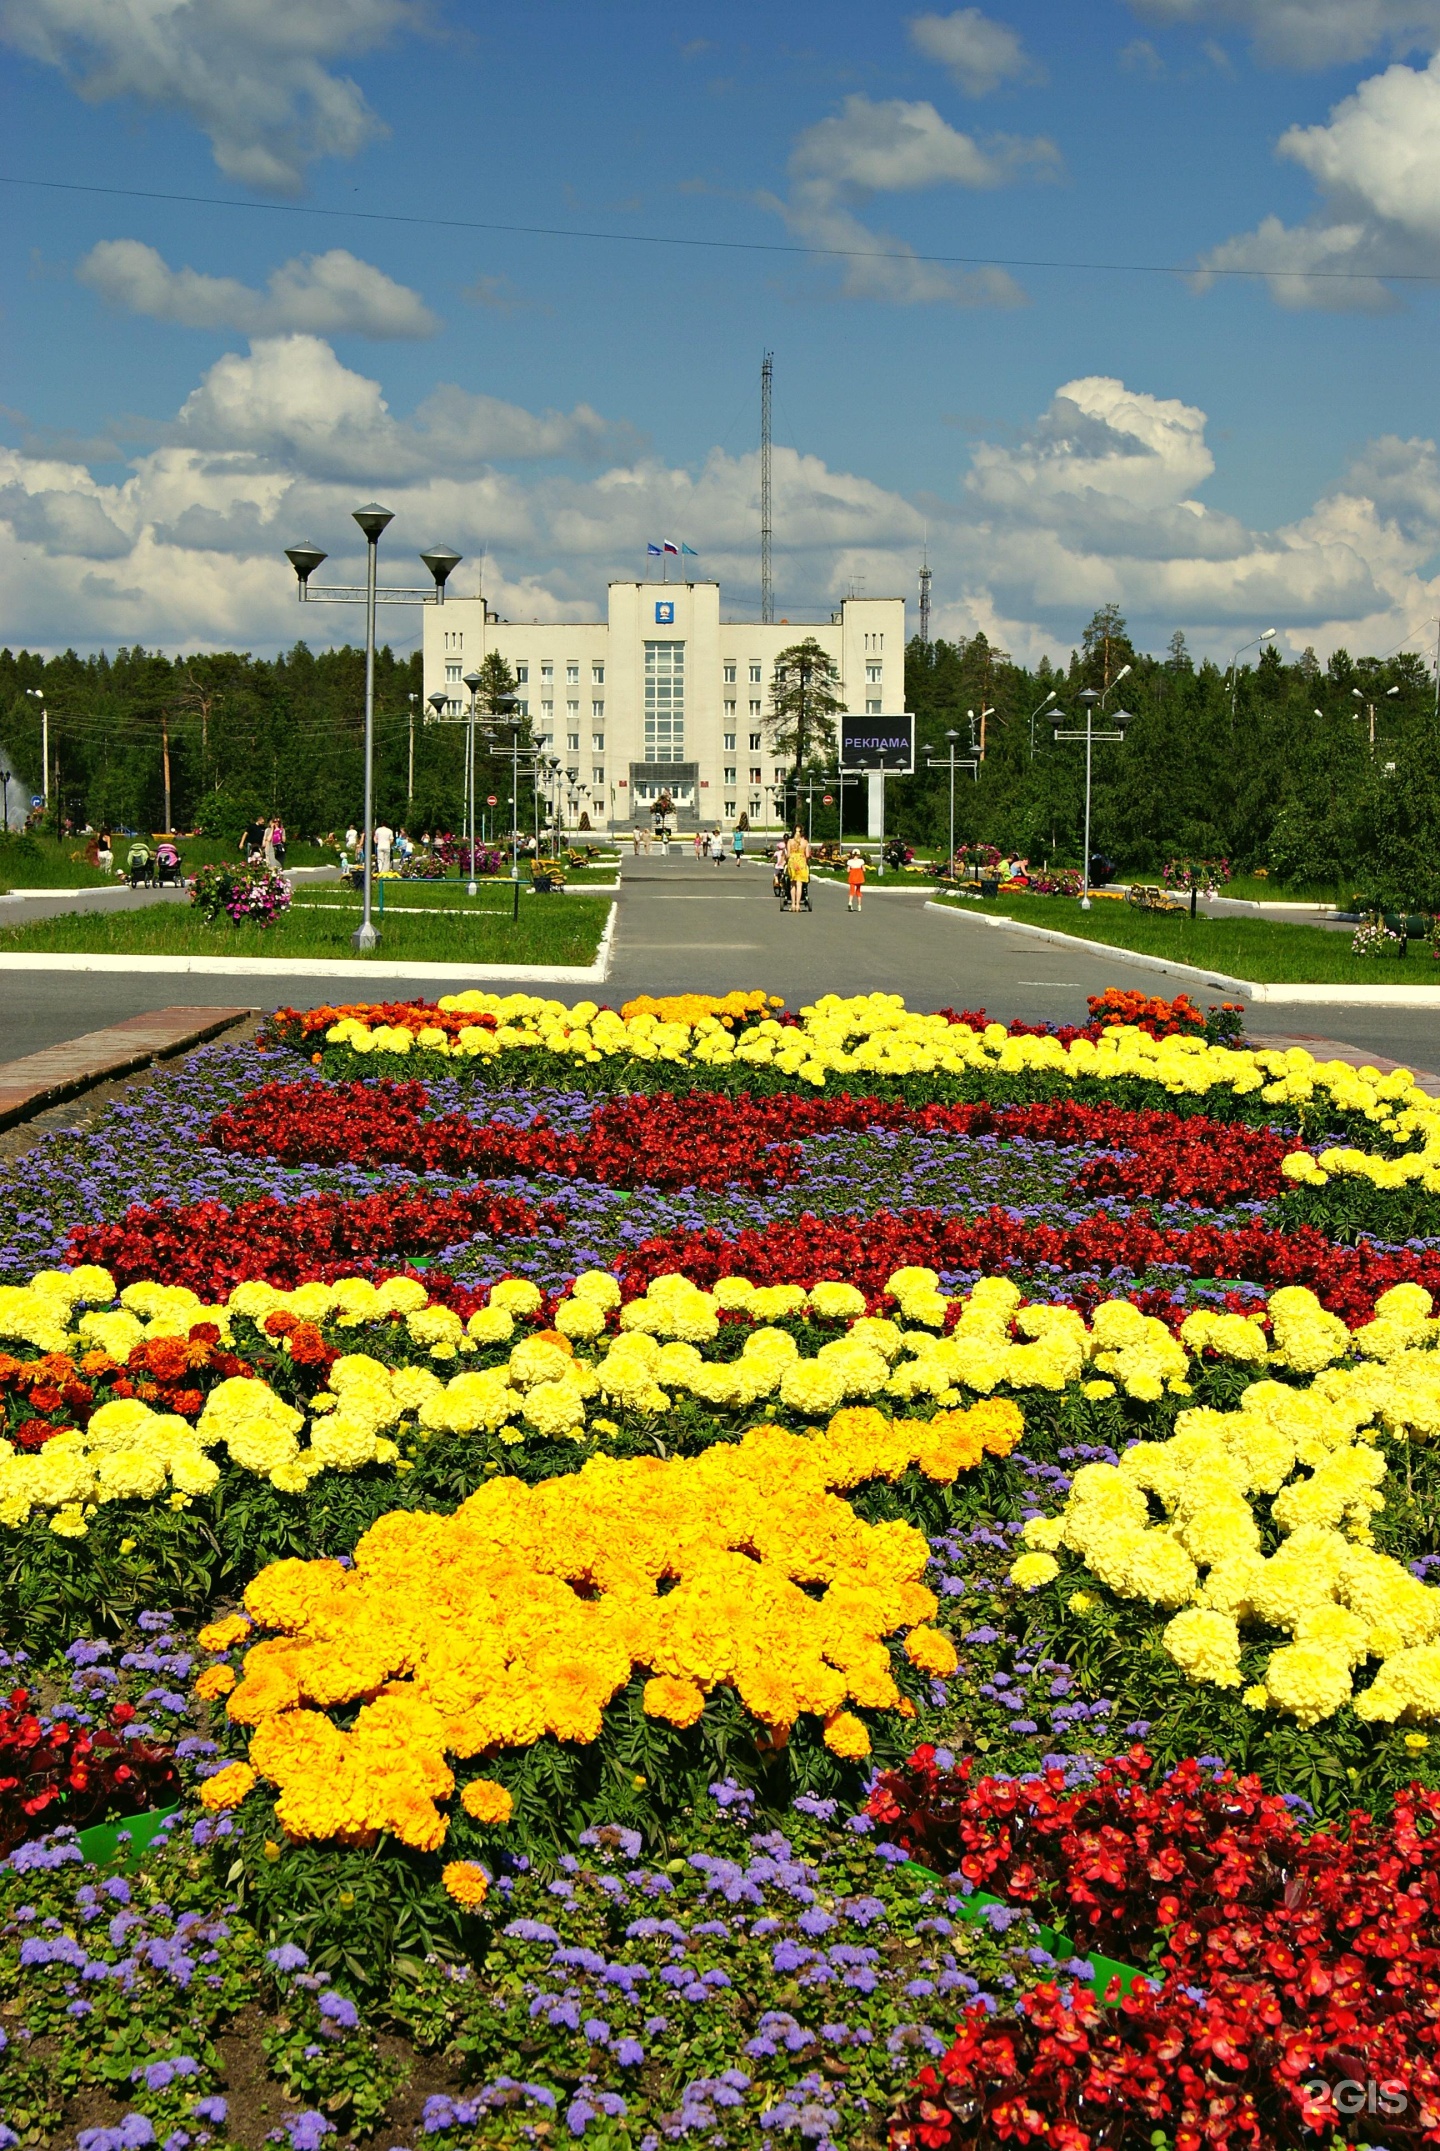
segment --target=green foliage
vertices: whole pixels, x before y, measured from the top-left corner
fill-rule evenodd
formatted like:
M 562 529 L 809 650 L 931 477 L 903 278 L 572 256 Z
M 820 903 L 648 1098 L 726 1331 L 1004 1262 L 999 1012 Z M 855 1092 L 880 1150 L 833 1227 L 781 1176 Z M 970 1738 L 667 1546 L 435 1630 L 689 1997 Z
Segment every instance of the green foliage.
M 980 634 L 967 640 L 908 646 L 906 704 L 920 719 L 919 739 L 940 741 L 948 728 L 968 737 L 968 711 L 988 708 L 986 754 L 977 779 L 955 785 L 956 838 L 991 842 L 1040 863 L 1079 864 L 1084 804 L 1084 749 L 1052 739 L 1054 711 L 1078 719 L 1080 689 L 1111 687 L 1124 663 L 1133 669 L 1105 706 L 1123 704 L 1134 716 L 1124 741 L 1094 751 L 1094 843 L 1125 871 L 1154 878 L 1176 854 L 1229 857 L 1238 867 L 1271 866 L 1279 882 L 1360 886 L 1372 864 L 1386 881 L 1386 901 L 1428 909 L 1435 864 L 1428 836 L 1440 815 L 1440 774 L 1434 741 L 1434 690 L 1421 661 L 1411 656 L 1353 662 L 1341 652 L 1323 676 L 1310 653 L 1288 666 L 1273 649 L 1231 678 L 1208 660 L 1197 667 L 1182 646 L 1159 658 L 1135 652 L 1115 607 L 1097 612 L 1067 668 L 1022 668 Z M 889 787 L 888 819 L 908 840 L 944 846 L 948 826 L 948 778 L 923 768 Z M 1372 755 L 1365 708 L 1375 704 L 1377 735 Z M 817 836 L 832 833 L 833 819 L 816 819 Z
M 790 760 L 797 780 L 806 768 L 822 768 L 834 762 L 839 744 L 835 716 L 846 706 L 837 666 L 812 635 L 780 651 L 774 662 L 766 726 L 773 752 Z

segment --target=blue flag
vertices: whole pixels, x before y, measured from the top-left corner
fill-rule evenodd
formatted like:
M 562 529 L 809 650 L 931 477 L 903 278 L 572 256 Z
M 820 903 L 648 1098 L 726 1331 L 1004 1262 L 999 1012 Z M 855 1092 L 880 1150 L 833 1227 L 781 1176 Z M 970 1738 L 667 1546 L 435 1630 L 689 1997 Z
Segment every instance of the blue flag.
M 680 550 L 682 555 L 692 557 L 698 557 L 696 550 L 682 543 Z
M 647 554 L 658 557 L 662 554 L 662 546 L 654 543 L 647 543 Z

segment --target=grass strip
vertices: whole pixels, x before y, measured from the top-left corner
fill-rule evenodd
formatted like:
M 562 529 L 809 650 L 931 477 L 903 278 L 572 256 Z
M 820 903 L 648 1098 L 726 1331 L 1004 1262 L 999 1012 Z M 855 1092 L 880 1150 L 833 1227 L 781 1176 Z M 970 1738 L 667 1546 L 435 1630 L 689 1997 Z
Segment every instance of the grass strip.
M 0 953 L 23 952 L 257 957 L 266 961 L 284 957 L 346 960 L 357 957 L 349 939 L 360 919 L 359 904 L 294 908 L 273 926 L 206 924 L 190 906 L 166 903 L 101 916 L 72 912 L 0 933 Z M 503 911 L 479 911 L 466 917 L 405 916 L 387 908 L 374 961 L 583 965 L 593 962 L 610 907 L 604 899 L 522 899 L 518 923 L 511 922 L 508 899 Z
M 1410 943 L 1408 957 L 1365 958 L 1352 955 L 1350 930 L 1333 931 L 1315 926 L 1246 918 L 1190 919 L 1188 911 L 1167 914 L 1143 911 L 1121 900 L 1097 899 L 1087 914 L 1077 900 L 1016 894 L 989 900 L 937 898 L 945 907 L 1059 931 L 1105 947 L 1126 949 L 1260 983 L 1340 983 L 1433 986 L 1440 1003 L 1440 970 L 1427 943 Z

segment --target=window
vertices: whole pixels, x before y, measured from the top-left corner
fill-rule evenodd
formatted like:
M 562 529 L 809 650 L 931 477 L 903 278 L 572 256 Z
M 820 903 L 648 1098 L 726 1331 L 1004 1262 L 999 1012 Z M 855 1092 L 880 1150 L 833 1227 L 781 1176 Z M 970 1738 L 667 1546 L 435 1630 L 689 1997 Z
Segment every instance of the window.
M 882 631 L 878 633 L 866 633 L 864 637 L 864 647 L 867 652 L 882 652 L 884 645 L 884 636 Z
M 763 769 L 758 766 L 751 766 L 749 774 L 749 781 L 752 787 L 760 786 L 763 781 Z
M 866 701 L 866 715 L 880 715 L 882 711 L 882 701 L 877 698 Z
M 461 703 L 457 700 L 451 700 L 446 704 L 447 714 L 454 716 L 460 714 L 461 710 Z
M 592 662 L 592 685 L 599 686 L 604 685 L 605 668 L 603 662 Z
M 762 745 L 762 735 L 753 731 L 748 736 L 749 749 L 753 752 L 759 750 Z
M 761 701 L 757 699 L 752 699 L 749 704 L 749 714 L 752 719 L 760 718 L 762 706 Z
M 736 735 L 733 733 L 726 733 L 723 737 L 723 749 L 727 752 L 734 752 L 736 744 Z
M 647 641 L 645 645 L 644 734 L 645 760 L 655 762 L 684 760 L 684 643 L 680 641 Z
M 605 706 L 603 700 L 592 700 L 592 719 L 603 722 Z
M 726 816 L 733 818 L 736 812 L 736 802 L 732 799 L 727 799 L 724 803 L 723 811 Z
M 552 701 L 547 700 L 542 702 L 541 709 L 542 717 L 548 722 L 553 722 L 554 705 Z
M 552 661 L 541 661 L 541 672 L 542 682 L 553 682 L 554 668 Z
M 724 784 L 728 786 L 736 784 L 737 774 L 735 767 L 725 767 L 722 772 Z
M 574 685 L 579 683 L 579 666 L 578 661 L 567 662 L 566 673 L 567 685 Z
M 774 782 L 777 784 L 784 784 L 788 775 L 788 770 L 778 767 L 774 769 Z
M 461 663 L 446 663 L 446 683 L 458 683 L 461 679 Z
M 459 651 L 463 649 L 463 631 L 445 630 L 443 646 L 446 651 Z
M 597 786 L 603 785 L 605 781 L 605 774 L 604 767 L 599 764 L 595 764 L 592 769 L 592 783 Z
M 734 684 L 736 680 L 737 668 L 735 662 L 727 662 L 723 668 L 723 680 L 726 685 Z
M 578 753 L 580 746 L 580 735 L 574 731 L 567 735 L 567 750 L 572 753 Z
M 529 704 L 528 700 L 521 699 L 517 701 L 516 709 L 519 716 L 528 718 L 529 712 Z
M 881 664 L 876 662 L 866 662 L 866 676 L 867 684 L 876 685 L 881 684 L 883 668 Z
M 579 771 L 578 766 L 569 766 L 566 772 L 567 780 L 572 784 L 577 783 L 579 778 Z
M 749 679 L 751 684 L 760 684 L 762 680 L 762 666 L 755 661 L 749 664 Z
M 518 663 L 515 669 L 516 684 L 523 685 L 528 684 L 529 676 L 529 668 L 528 663 Z
M 603 753 L 605 748 L 605 737 L 603 732 L 592 733 L 592 752 Z
M 734 699 L 726 699 L 723 706 L 725 718 L 729 720 L 734 720 L 737 705 Z
M 572 726 L 578 726 L 580 705 L 578 700 L 567 700 L 567 718 Z

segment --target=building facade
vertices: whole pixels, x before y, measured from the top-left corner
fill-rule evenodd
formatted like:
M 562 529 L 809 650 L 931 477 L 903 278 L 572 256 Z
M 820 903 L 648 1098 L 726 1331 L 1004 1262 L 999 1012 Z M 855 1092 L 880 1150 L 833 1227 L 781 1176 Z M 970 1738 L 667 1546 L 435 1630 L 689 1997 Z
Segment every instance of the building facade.
M 539 751 L 560 763 L 558 786 L 572 824 L 585 811 L 593 827 L 648 825 L 660 796 L 668 792 L 679 828 L 762 826 L 779 818 L 773 788 L 788 772 L 770 749 L 765 721 L 775 657 L 789 646 L 813 634 L 838 667 L 846 708 L 860 713 L 891 714 L 904 709 L 905 608 L 903 599 L 846 599 L 824 625 L 721 622 L 719 585 L 712 582 L 612 582 L 606 620 L 593 623 L 512 623 L 489 616 L 480 599 L 452 598 L 424 614 L 424 696 L 443 690 L 452 718 L 469 708 L 464 676 L 498 650 L 515 674 L 518 698 Z

